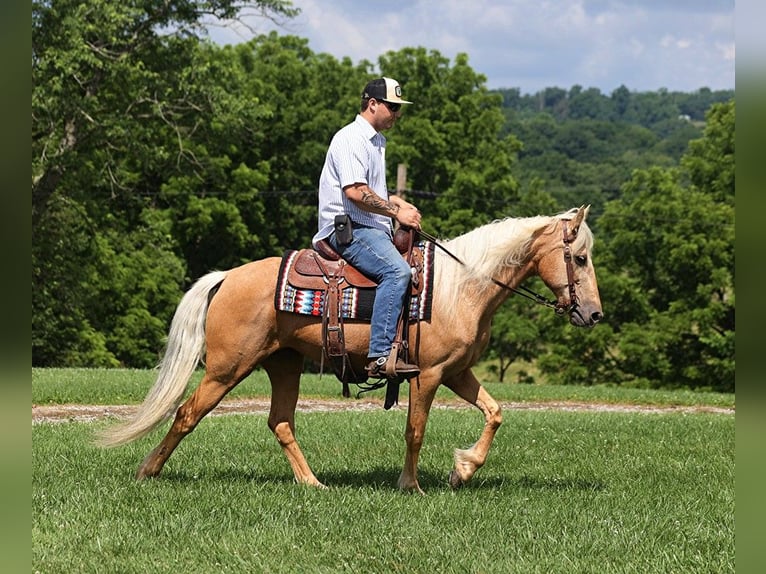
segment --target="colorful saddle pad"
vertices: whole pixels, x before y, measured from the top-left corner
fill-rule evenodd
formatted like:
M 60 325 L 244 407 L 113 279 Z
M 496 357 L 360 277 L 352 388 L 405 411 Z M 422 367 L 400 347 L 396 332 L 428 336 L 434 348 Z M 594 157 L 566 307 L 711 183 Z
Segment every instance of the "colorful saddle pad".
M 292 284 L 291 277 L 295 278 L 296 274 L 293 268 L 301 251 L 289 250 L 284 254 L 277 279 L 277 286 L 275 292 L 275 308 L 280 311 L 322 317 L 326 300 L 326 290 L 321 288 L 307 288 Z M 421 241 L 412 248 L 421 250 L 423 262 L 422 286 L 417 289 L 417 294 L 413 295 L 410 302 L 410 320 L 430 320 L 433 293 L 434 255 L 434 243 Z M 344 281 L 341 285 L 339 308 L 344 319 L 353 319 L 370 322 L 375 296 L 375 287 L 359 287 L 351 285 Z M 358 274 L 355 268 L 352 273 Z

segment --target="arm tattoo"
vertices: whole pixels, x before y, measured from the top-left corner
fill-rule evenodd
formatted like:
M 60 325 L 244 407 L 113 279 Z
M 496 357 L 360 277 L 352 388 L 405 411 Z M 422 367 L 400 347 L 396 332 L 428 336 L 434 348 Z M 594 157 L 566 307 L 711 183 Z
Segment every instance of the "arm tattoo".
M 399 213 L 399 205 L 391 203 L 390 201 L 385 201 L 376 194 L 365 189 L 361 191 L 361 202 L 366 205 L 373 208 L 384 211 L 394 216 Z

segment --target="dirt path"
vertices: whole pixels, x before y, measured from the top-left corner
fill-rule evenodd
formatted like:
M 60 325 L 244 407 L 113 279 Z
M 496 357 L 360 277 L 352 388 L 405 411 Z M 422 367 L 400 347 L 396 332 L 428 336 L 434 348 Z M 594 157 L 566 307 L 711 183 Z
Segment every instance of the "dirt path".
M 703 406 L 661 406 L 568 402 L 499 402 L 504 411 L 519 410 L 552 410 L 596 412 L 670 413 L 675 412 L 697 413 L 734 414 L 736 409 L 730 408 Z M 71 422 L 87 422 L 99 420 L 109 417 L 126 418 L 136 411 L 137 405 L 90 405 L 67 404 L 63 405 L 32 405 L 32 423 Z M 326 412 L 382 410 L 382 401 L 368 400 L 303 399 L 298 402 L 298 412 Z M 212 411 L 209 416 L 220 416 L 234 414 L 267 414 L 269 407 L 269 399 L 231 399 L 222 401 L 217 408 Z M 474 407 L 458 401 L 438 401 L 433 404 L 433 409 L 468 409 Z M 408 402 L 404 401 L 394 408 L 406 409 Z

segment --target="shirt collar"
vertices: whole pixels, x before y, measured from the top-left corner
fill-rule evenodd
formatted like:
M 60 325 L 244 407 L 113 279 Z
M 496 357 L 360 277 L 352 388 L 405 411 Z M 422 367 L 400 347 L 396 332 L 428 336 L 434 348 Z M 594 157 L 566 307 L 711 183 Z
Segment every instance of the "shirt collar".
M 373 127 L 361 114 L 357 114 L 355 121 L 359 126 L 365 136 L 368 140 L 373 141 L 377 137 L 383 137 L 381 133 L 376 131 Z

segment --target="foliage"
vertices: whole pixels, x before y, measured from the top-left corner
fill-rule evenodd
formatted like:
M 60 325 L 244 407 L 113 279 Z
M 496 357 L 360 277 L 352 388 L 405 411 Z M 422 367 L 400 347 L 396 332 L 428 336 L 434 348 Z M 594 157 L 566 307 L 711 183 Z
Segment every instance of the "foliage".
M 308 244 L 315 229 L 315 182 L 331 135 L 358 112 L 360 88 L 372 74 L 370 62 L 353 63 L 310 51 L 304 39 L 273 33 L 233 47 L 218 47 L 192 36 L 203 12 L 230 16 L 237 3 L 120 4 L 109 0 L 87 5 L 63 2 L 36 5 L 33 113 L 33 206 L 34 220 L 33 259 L 34 361 L 36 365 L 106 365 L 150 366 L 156 359 L 162 329 L 173 311 L 170 301 L 198 277 L 214 268 L 229 268 L 253 259 L 282 254 L 284 249 Z M 494 96 L 490 96 L 463 56 L 453 68 L 441 55 L 413 49 L 381 57 L 380 68 L 405 82 L 416 75 L 407 93 L 421 104 L 391 135 L 391 170 L 400 162 L 411 164 L 410 177 L 434 190 L 444 187 L 472 224 L 488 209 L 487 198 L 505 204 L 516 186 L 510 172 L 512 146 L 495 144 L 503 119 Z M 79 240 L 90 248 L 59 253 L 71 268 L 58 265 L 55 233 L 70 225 L 57 226 L 57 206 L 74 204 L 87 222 Z M 68 274 L 60 284 L 66 295 L 53 300 L 41 285 L 60 272 Z M 422 154 L 431 139 L 450 143 L 455 153 Z M 259 3 L 262 8 L 287 15 L 287 2 Z M 168 296 L 154 297 L 143 285 L 162 286 Z M 442 99 L 460 106 L 446 111 L 435 104 Z M 163 35 L 158 31 L 176 27 L 178 33 Z M 151 245 L 156 252 L 142 256 L 141 251 Z M 480 160 L 491 155 L 498 161 L 488 164 Z M 154 234 L 157 240 L 131 235 Z M 77 19 L 64 15 L 76 8 Z M 95 267 L 87 282 L 82 274 Z M 78 349 L 69 359 L 68 346 Z M 492 189 L 492 195 L 474 191 Z
M 86 364 L 97 366 L 116 366 L 117 362 L 107 349 L 105 334 L 97 332 L 85 311 L 97 297 L 91 286 L 99 276 L 97 262 L 104 259 L 103 246 L 93 234 L 91 225 L 81 206 L 74 201 L 51 201 L 45 218 L 35 228 L 35 248 L 32 258 L 32 364 L 55 364 L 63 366 L 76 366 Z
M 194 34 L 202 32 L 202 16 L 232 17 L 244 6 L 254 6 L 268 14 L 293 15 L 294 10 L 281 0 L 244 3 L 237 0 L 113 1 L 53 0 L 33 3 L 32 179 L 33 261 L 33 364 L 83 365 L 152 364 L 172 307 L 170 303 L 186 285 L 181 254 L 184 246 L 171 239 L 155 209 L 162 182 L 180 174 L 192 178 L 209 173 L 216 161 L 205 154 L 204 117 L 224 115 L 231 103 L 216 101 L 210 77 L 199 72 L 200 42 Z M 164 295 L 158 296 L 144 282 L 153 283 Z M 129 282 L 118 279 L 132 273 Z
M 495 91 L 503 97 L 503 109 L 511 116 L 532 117 L 541 113 L 547 113 L 559 120 L 582 119 L 632 123 L 651 129 L 667 120 L 680 119 L 695 122 L 703 122 L 708 111 L 715 104 L 729 102 L 734 96 L 734 90 L 711 90 L 705 86 L 692 93 L 673 92 L 663 89 L 653 92 L 632 92 L 622 84 L 610 94 L 604 94 L 597 88 L 576 85 L 567 90 L 557 87 L 548 87 L 534 94 L 522 94 L 518 88 L 504 88 Z
M 432 230 L 442 236 L 454 236 L 486 222 L 487 216 L 506 214 L 507 206 L 518 199 L 518 185 L 511 172 L 520 143 L 512 135 L 500 136 L 505 121 L 500 108 L 500 97 L 485 88 L 486 77 L 471 70 L 467 54 L 458 54 L 453 65 L 436 51 L 428 51 L 424 48 L 411 48 L 387 53 L 380 58 L 380 67 L 383 73 L 396 78 L 406 87 L 406 97 L 414 102 L 407 110 L 390 137 L 390 153 L 387 157 L 388 165 L 407 164 L 408 188 L 416 190 L 413 194 Z
M 554 343 L 556 362 L 543 356 L 539 366 L 559 382 L 563 361 L 566 379 L 594 377 L 593 367 L 598 366 L 620 383 L 656 387 L 683 387 L 734 392 L 734 157 L 733 153 L 734 107 L 733 102 L 714 106 L 710 114 L 704 137 L 690 145 L 690 152 L 680 162 L 689 172 L 687 177 L 698 185 L 683 185 L 685 170 L 653 168 L 635 171 L 631 180 L 623 186 L 621 197 L 608 203 L 598 224 L 602 242 L 600 262 L 602 300 L 615 302 L 613 312 L 605 310 L 608 325 L 615 335 L 598 346 L 591 338 L 587 345 L 576 345 L 587 337 L 567 336 L 565 344 Z M 598 348 L 597 361 L 587 361 L 588 355 Z
M 497 367 L 491 364 L 490 369 L 497 372 L 499 382 L 504 382 L 507 371 L 514 362 L 521 361 L 531 362 L 535 360 L 543 346 L 541 334 L 541 324 L 537 319 L 537 310 L 525 300 L 514 299 L 503 306 L 498 311 L 493 319 L 492 330 L 492 341 L 490 345 L 490 357 L 497 359 L 498 363 Z M 527 371 L 521 371 L 518 376 L 518 380 L 511 382 L 534 383 L 534 378 Z
M 730 101 L 735 94 L 731 90 L 712 91 L 706 87 L 689 94 L 661 90 L 657 92 L 635 93 L 620 85 L 610 96 L 597 89 L 575 85 L 568 91 L 558 88 L 548 88 L 537 93 L 522 95 L 518 89 L 496 90 L 503 98 L 503 111 L 507 119 L 503 133 L 513 133 L 523 144 L 519 157 L 519 169 L 514 172 L 522 186 L 536 178 L 543 178 L 546 190 L 555 198 L 562 209 L 585 203 L 591 204 L 591 220 L 596 222 L 606 202 L 619 196 L 622 184 L 629 180 L 633 170 L 677 165 L 689 142 L 701 136 L 706 112 L 713 104 Z
M 593 88 L 550 88 L 530 96 L 515 90 L 487 90 L 485 77 L 471 69 L 467 53 L 450 60 L 436 51 L 417 46 L 383 54 L 375 64 L 313 53 L 305 39 L 272 33 L 235 46 L 215 46 L 204 37 L 208 18 L 233 19 L 247 6 L 267 18 L 290 18 L 298 12 L 289 1 L 189 0 L 93 0 L 33 1 L 32 122 L 32 363 L 36 366 L 153 366 L 180 293 L 202 274 L 307 245 L 316 226 L 316 183 L 330 137 L 358 111 L 360 87 L 374 74 L 397 77 L 412 102 L 388 136 L 388 182 L 394 181 L 398 163 L 407 165 L 406 194 L 423 210 L 425 230 L 449 238 L 498 217 L 551 213 L 587 203 L 592 204 L 590 223 L 597 236 L 596 262 L 607 320 L 591 332 L 574 331 L 547 313 L 513 297 L 498 313 L 487 357 L 498 362 L 500 379 L 514 362 L 529 361 L 534 367 L 524 380 L 586 384 L 606 383 L 733 390 L 734 347 L 734 113 L 733 92 L 633 93 L 621 86 L 608 96 Z

